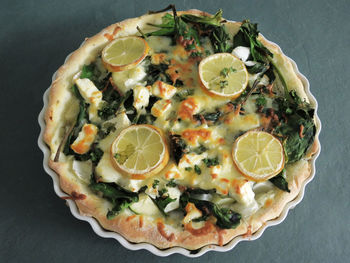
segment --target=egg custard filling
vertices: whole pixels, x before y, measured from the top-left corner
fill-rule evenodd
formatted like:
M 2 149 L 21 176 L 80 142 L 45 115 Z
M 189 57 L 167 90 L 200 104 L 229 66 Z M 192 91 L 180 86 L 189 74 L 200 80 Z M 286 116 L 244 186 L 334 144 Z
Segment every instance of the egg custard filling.
M 129 216 L 140 215 L 191 233 L 208 225 L 223 229 L 234 229 L 260 210 L 272 204 L 275 197 L 279 192 L 290 192 L 288 183 L 294 179 L 287 175 L 293 164 L 304 158 L 314 140 L 316 128 L 313 118 L 313 108 L 306 98 L 288 86 L 290 80 L 274 55 L 259 39 L 256 25 L 244 20 L 236 31 L 227 27 L 219 11 L 216 15 L 204 17 L 186 14 L 174 18 L 175 14 L 164 14 L 160 25 L 151 25 L 144 33 L 140 28 L 137 36 L 124 36 L 111 41 L 90 64 L 86 65 L 74 76 L 71 91 L 76 108 L 74 124 L 70 127 L 56 154 L 56 160 L 64 158 L 80 183 L 87 185 L 93 195 L 105 201 L 106 215 L 108 221 L 123 213 Z M 174 29 L 174 23 L 180 27 Z

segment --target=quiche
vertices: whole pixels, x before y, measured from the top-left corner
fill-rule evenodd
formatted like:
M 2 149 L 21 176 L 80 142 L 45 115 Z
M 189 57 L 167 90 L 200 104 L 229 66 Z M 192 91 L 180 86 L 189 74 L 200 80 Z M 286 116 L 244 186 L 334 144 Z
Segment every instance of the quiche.
M 177 246 L 192 250 L 211 244 L 223 246 L 238 236 L 249 236 L 259 230 L 266 222 L 279 216 L 286 204 L 295 198 L 301 190 L 302 183 L 311 175 L 310 160 L 318 150 L 317 129 L 314 114 L 315 106 L 311 104 L 303 85 L 290 61 L 277 46 L 267 41 L 250 21 L 234 22 L 224 20 L 220 9 L 214 16 L 198 10 L 176 12 L 174 5 L 170 11 L 155 12 L 111 25 L 84 42 L 59 69 L 50 89 L 49 104 L 46 110 L 44 139 L 51 152 L 49 165 L 59 176 L 60 186 L 75 202 L 81 214 L 95 218 L 104 229 L 119 233 L 131 242 L 146 242 L 163 249 Z

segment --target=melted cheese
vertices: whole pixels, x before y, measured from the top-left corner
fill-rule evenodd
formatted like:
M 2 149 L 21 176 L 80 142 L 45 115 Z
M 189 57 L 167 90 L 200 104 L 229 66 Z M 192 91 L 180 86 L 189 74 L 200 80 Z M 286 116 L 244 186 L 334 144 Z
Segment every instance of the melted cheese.
M 151 107 L 151 113 L 156 119 L 153 124 L 167 133 L 171 132 L 181 135 L 190 148 L 190 152 L 183 155 L 178 164 L 171 159 L 165 168 L 160 172 L 152 177 L 141 180 L 134 180 L 128 175 L 122 174 L 113 167 L 110 158 L 110 146 L 122 130 L 131 124 L 126 114 L 122 113 L 107 122 L 115 124 L 116 130 L 99 142 L 99 146 L 105 153 L 96 168 L 97 175 L 105 182 L 114 182 L 131 191 L 137 191 L 144 185 L 148 186 L 144 194 L 140 194 L 140 200 L 131 207 L 135 212 L 154 217 L 160 217 L 159 211 L 150 198 L 155 198 L 159 195 L 158 190 L 166 188 L 170 197 L 177 200 L 168 204 L 165 209 L 166 213 L 174 214 L 179 205 L 179 197 L 181 193 L 177 187 L 169 187 L 165 184 L 172 179 L 179 185 L 205 189 L 216 189 L 221 198 L 209 195 L 204 197 L 216 203 L 221 207 L 227 207 L 242 214 L 245 219 L 253 214 L 261 207 L 265 206 L 273 196 L 274 190 L 268 187 L 255 188 L 252 182 L 243 177 L 234 164 L 231 156 L 232 146 L 235 139 L 240 133 L 256 128 L 261 125 L 260 115 L 256 113 L 255 95 L 250 96 L 245 103 L 241 114 L 237 111 L 223 110 L 229 100 L 212 98 L 205 94 L 199 86 L 197 64 L 196 60 L 188 58 L 188 52 L 180 45 L 171 45 L 171 39 L 167 37 L 159 37 L 151 36 L 146 40 L 151 48 L 151 63 L 158 65 L 162 63 L 168 64 L 167 72 L 173 85 L 179 79 L 183 81 L 183 87 L 177 87 L 158 80 L 150 86 L 145 87 L 146 68 L 146 61 L 131 70 L 112 73 L 113 82 L 123 94 L 130 89 L 134 89 L 134 106 L 138 111 L 143 110 L 149 103 L 149 97 L 154 96 L 161 98 Z M 189 203 L 186 208 L 187 214 L 182 223 L 186 224 L 203 215 L 193 204 Z M 194 115 L 203 115 L 207 113 L 215 113 L 219 109 L 226 113 L 216 122 L 209 122 L 198 119 Z M 249 51 L 241 47 L 235 49 L 234 53 L 244 61 L 249 57 Z M 179 101 L 174 95 L 182 89 L 189 89 L 194 93 Z M 220 164 L 208 167 L 203 160 L 207 158 L 218 158 Z M 203 38 L 203 50 L 213 53 L 209 38 Z M 199 155 L 192 150 L 203 145 L 207 150 Z M 258 75 L 249 75 L 249 84 L 253 83 Z M 202 171 L 199 175 L 194 169 L 195 165 Z M 154 180 L 159 180 L 159 185 L 153 187 Z M 272 106 L 272 99 L 267 99 L 267 104 Z M 266 84 L 269 79 L 263 78 L 262 83 Z
M 121 92 L 125 93 L 129 90 L 134 88 L 137 85 L 144 85 L 143 79 L 146 77 L 146 74 L 143 63 L 142 63 L 136 67 L 129 70 L 122 71 L 118 72 L 113 72 L 112 74 L 112 78 L 114 83 L 118 88 Z

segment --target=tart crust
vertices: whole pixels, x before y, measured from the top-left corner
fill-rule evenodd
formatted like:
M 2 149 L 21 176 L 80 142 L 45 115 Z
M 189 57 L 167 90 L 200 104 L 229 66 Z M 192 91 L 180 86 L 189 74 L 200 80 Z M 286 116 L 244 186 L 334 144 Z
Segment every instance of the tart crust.
M 250 235 L 259 230 L 267 221 L 277 218 L 281 213 L 286 204 L 296 198 L 304 182 L 311 175 L 310 161 L 303 159 L 288 167 L 287 171 L 290 193 L 277 190 L 274 200 L 270 205 L 262 208 L 246 220 L 242 220 L 240 225 L 235 229 L 220 229 L 209 222 L 202 233 L 195 235 L 187 230 L 176 228 L 166 224 L 159 218 L 153 218 L 137 215 L 132 215 L 125 211 L 119 214 L 112 220 L 106 219 L 106 214 L 110 205 L 107 201 L 92 193 L 90 189 L 75 176 L 72 169 L 72 159 L 61 154 L 57 162 L 54 161 L 57 150 L 67 131 L 74 123 L 76 117 L 77 105 L 70 91 L 73 81 L 73 76 L 80 71 L 83 65 L 91 63 L 113 37 L 119 37 L 138 34 L 137 25 L 145 32 L 153 30 L 147 23 L 161 23 L 161 17 L 166 13 L 157 13 L 126 20 L 109 26 L 91 38 L 87 38 L 81 46 L 69 56 L 64 65 L 60 67 L 52 84 L 49 96 L 49 104 L 45 113 L 45 119 L 46 125 L 44 133 L 44 140 L 51 150 L 49 165 L 59 176 L 60 186 L 64 192 L 72 196 L 76 193 L 84 195 L 84 198 L 74 199 L 81 214 L 95 218 L 105 229 L 119 233 L 132 242 L 145 242 L 150 243 L 159 248 L 167 248 L 177 246 L 192 250 L 211 244 L 223 245 L 240 235 Z M 285 73 L 287 85 L 296 90 L 299 96 L 308 100 L 303 84 L 296 74 L 290 61 L 277 46 L 268 41 L 260 35 L 259 40 L 274 54 L 273 61 Z M 228 21 L 226 25 L 230 33 L 236 33 L 241 23 Z M 210 15 L 198 10 L 190 10 L 177 13 L 181 14 Z M 311 151 L 305 157 L 310 158 L 318 149 L 319 145 L 317 137 Z

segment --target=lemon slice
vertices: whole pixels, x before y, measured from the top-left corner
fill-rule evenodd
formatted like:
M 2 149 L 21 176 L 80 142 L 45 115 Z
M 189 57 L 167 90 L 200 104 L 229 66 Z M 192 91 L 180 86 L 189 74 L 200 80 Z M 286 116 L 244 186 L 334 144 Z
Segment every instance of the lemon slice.
M 112 144 L 111 147 L 111 157 L 114 167 L 125 173 L 133 175 L 142 175 L 146 176 L 157 173 L 165 167 L 169 159 L 169 154 L 165 139 L 160 129 L 151 125 L 132 125 L 122 131 Z
M 102 52 L 102 60 L 105 66 L 109 71 L 116 72 L 130 69 L 137 66 L 146 56 L 148 54 L 149 48 L 148 44 L 143 38 L 135 36 L 130 36 L 128 37 L 118 38 L 114 40 L 105 47 Z
M 254 181 L 264 181 L 278 174 L 284 168 L 284 150 L 280 141 L 275 137 L 267 132 L 259 131 L 249 131 L 237 138 L 234 144 L 232 154 L 234 162 L 241 173 L 246 177 Z
M 228 98 L 232 99 L 238 97 L 245 89 L 247 85 L 248 81 L 248 73 L 244 63 L 240 59 L 233 55 L 229 53 L 218 53 L 207 57 L 200 62 L 199 67 L 199 75 L 200 83 L 202 88 L 208 95 L 216 97 Z

